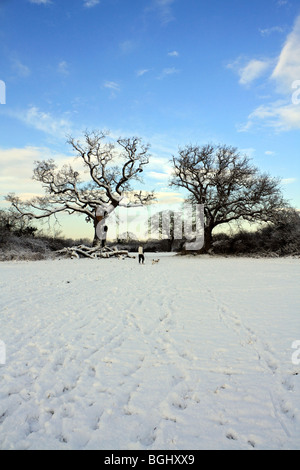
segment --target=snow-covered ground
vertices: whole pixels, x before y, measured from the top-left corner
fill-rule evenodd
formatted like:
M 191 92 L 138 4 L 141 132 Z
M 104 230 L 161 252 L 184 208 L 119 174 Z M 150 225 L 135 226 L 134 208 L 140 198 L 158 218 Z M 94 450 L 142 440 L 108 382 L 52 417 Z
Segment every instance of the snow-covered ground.
M 67 260 L 24 262 L 5 262 L 0 264 L 0 340 L 6 344 L 6 364 L 0 366 L 0 449 L 145 449 L 149 450 L 218 449 L 300 449 L 300 365 L 296 365 L 297 351 L 291 348 L 293 342 L 300 339 L 300 262 L 295 259 L 248 259 L 160 256 L 160 263 L 152 265 L 150 255 L 146 255 L 146 264 L 142 266 L 135 260 Z

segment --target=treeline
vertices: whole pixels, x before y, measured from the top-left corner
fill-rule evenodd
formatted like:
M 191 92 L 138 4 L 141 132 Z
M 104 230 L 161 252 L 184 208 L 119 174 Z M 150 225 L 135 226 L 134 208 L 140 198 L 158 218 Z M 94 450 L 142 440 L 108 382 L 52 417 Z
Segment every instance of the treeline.
M 51 258 L 57 250 L 77 244 L 86 244 L 90 242 L 86 239 L 82 239 L 75 240 L 57 235 L 52 236 L 46 234 L 22 219 L 18 218 L 12 213 L 8 211 L 0 210 L 0 261 L 13 260 L 39 260 Z
M 290 210 L 281 214 L 277 223 L 269 224 L 254 231 L 240 230 L 231 234 L 227 233 L 214 234 L 212 247 L 209 251 L 209 255 L 242 256 L 300 256 L 300 219 L 298 211 Z M 15 260 L 40 260 L 55 257 L 55 252 L 64 248 L 82 244 L 91 246 L 91 241 L 83 238 L 77 239 L 66 238 L 58 235 L 50 236 L 18 218 L 8 211 L 0 211 L 0 261 Z M 184 250 L 184 240 L 168 240 L 149 240 L 143 243 L 145 252 L 165 252 L 169 251 L 180 252 Z M 117 246 L 130 252 L 136 252 L 140 243 L 138 240 L 118 240 Z
M 300 213 L 294 210 L 283 212 L 280 219 L 277 223 L 267 225 L 253 232 L 242 230 L 230 235 L 222 233 L 214 236 L 213 247 L 213 253 L 217 254 L 230 255 L 287 256 L 300 256 Z

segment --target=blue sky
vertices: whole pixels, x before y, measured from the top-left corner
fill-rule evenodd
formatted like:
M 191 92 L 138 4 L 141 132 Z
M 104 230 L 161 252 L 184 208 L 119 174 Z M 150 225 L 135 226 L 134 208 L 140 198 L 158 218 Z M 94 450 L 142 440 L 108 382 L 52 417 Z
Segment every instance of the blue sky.
M 77 137 L 86 129 L 109 129 L 113 136 L 139 136 L 151 145 L 152 158 L 142 189 L 154 189 L 167 201 L 175 201 L 179 196 L 174 189 L 168 188 L 168 179 L 171 171 L 169 160 L 179 147 L 188 144 L 223 143 L 235 146 L 248 154 L 261 169 L 281 178 L 284 194 L 296 208 L 300 208 L 300 167 L 299 150 L 300 114 L 300 6 L 298 0 L 102 0 L 0 0 L 0 78 L 6 85 L 6 104 L 0 104 L 0 198 L 12 190 L 25 198 L 41 192 L 40 186 L 31 180 L 33 161 L 52 157 L 63 164 L 72 154 L 66 142 L 66 133 Z M 74 236 L 86 234 L 91 230 L 75 218 L 75 225 L 69 220 L 63 222 L 64 233 Z

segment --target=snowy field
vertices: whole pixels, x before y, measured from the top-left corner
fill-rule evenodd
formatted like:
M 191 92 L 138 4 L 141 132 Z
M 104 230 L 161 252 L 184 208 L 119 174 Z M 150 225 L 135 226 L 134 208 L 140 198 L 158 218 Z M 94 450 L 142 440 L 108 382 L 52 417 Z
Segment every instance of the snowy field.
M 291 344 L 300 338 L 300 264 L 298 259 L 248 259 L 179 257 L 160 255 L 160 263 L 152 265 L 152 256 L 146 254 L 146 264 L 142 266 L 135 260 L 67 260 L 0 263 L 0 340 L 6 344 L 6 363 L 0 366 L 0 449 L 101 449 L 110 450 L 283 449 L 300 449 L 300 365 L 296 365 Z

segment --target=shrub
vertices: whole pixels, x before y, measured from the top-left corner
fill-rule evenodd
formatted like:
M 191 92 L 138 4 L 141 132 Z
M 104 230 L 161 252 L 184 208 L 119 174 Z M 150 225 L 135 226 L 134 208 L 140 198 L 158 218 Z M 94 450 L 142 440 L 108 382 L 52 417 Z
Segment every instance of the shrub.
M 217 254 L 238 255 L 243 255 L 252 254 L 264 256 L 268 255 L 279 256 L 300 255 L 300 220 L 299 213 L 293 210 L 285 211 L 278 215 L 278 220 L 273 223 L 261 228 L 254 232 L 240 231 L 233 235 L 229 235 L 222 233 L 213 237 L 213 253 Z

